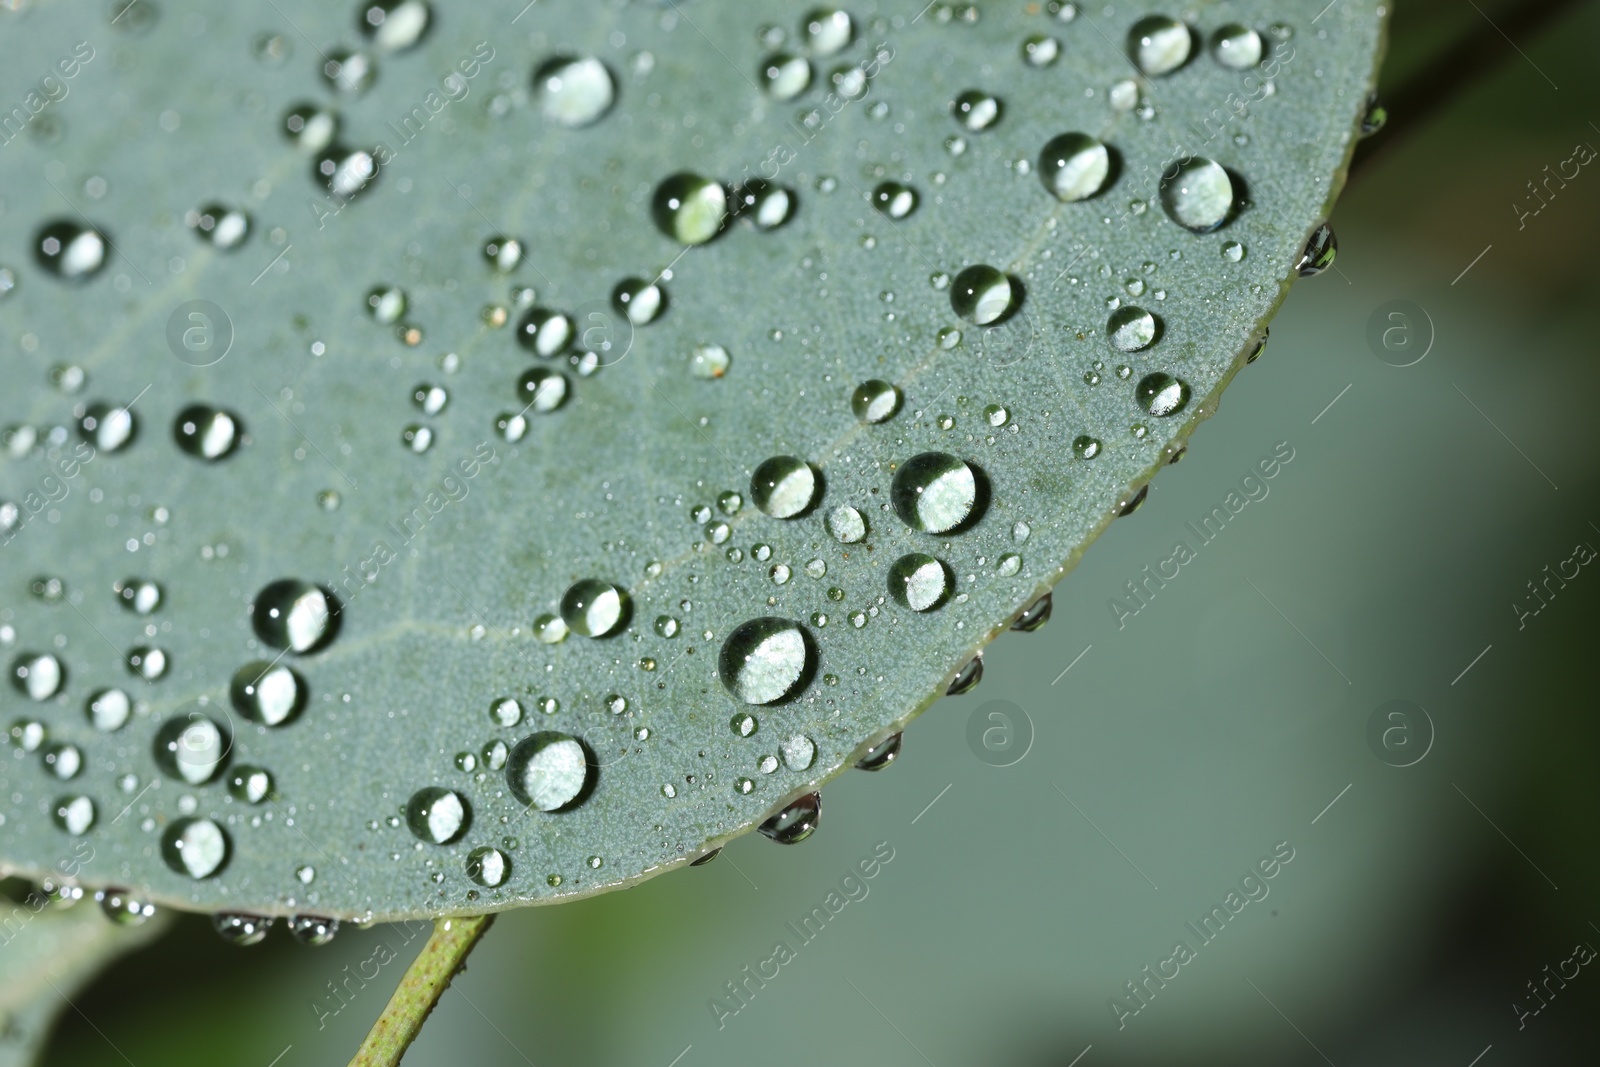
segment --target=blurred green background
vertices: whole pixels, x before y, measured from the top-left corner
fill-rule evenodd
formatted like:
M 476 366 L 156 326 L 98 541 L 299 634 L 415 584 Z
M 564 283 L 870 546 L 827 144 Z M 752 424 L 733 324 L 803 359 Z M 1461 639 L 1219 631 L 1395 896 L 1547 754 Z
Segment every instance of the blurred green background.
M 1538 31 L 1471 54 L 1470 84 L 1420 127 L 1400 113 L 1334 213 L 1341 250 L 1335 269 L 1296 285 L 1261 360 L 1240 376 L 1181 464 L 1161 474 L 1142 509 L 1116 525 L 1057 589 L 1051 623 L 993 645 L 979 689 L 938 703 L 908 731 L 903 756 L 882 774 L 851 774 L 827 789 L 822 830 L 798 848 L 742 838 L 712 864 L 584 903 L 504 914 L 408 1055 L 407 1064 L 726 1065 L 873 1061 L 880 1064 L 1457 1064 L 1593 1062 L 1600 977 L 1584 969 L 1520 1027 L 1515 1005 L 1583 940 L 1599 945 L 1594 696 L 1586 676 L 1600 582 L 1588 567 L 1522 628 L 1512 605 L 1583 541 L 1600 546 L 1595 481 L 1597 175 L 1587 168 L 1521 230 L 1511 204 L 1583 142 L 1600 146 L 1600 91 L 1592 70 L 1600 4 L 1570 5 Z M 116 965 L 62 1017 L 48 1064 L 344 1064 L 377 1014 L 417 945 L 397 929 L 345 930 L 328 948 L 306 949 L 280 933 L 250 950 L 223 945 L 204 918 L 186 917 L 163 942 Z M 1400 2 L 1385 85 L 1392 100 L 1450 91 L 1447 56 L 1466 39 L 1526 16 L 1526 3 Z M 1295 451 L 1269 488 L 1119 631 L 1107 602 L 1156 561 L 1281 441 Z M 1108 1003 L 1178 940 L 1280 841 L 1295 851 L 1269 888 L 1121 1029 Z M 1414 766 L 1392 767 L 1368 743 L 1368 718 L 1396 698 L 1425 709 L 1433 741 Z M 969 720 L 992 701 L 1011 701 L 1031 723 L 1032 746 L 1018 763 L 991 767 L 968 746 Z M 1368 348 L 1368 320 L 1381 305 L 1403 298 L 1426 313 L 1408 325 L 1433 346 L 1418 364 L 1395 368 Z M 894 857 L 810 944 L 788 930 L 882 841 Z M 797 955 L 721 1025 L 708 1003 L 782 939 Z M 383 942 L 402 953 L 335 1015 L 329 993 Z

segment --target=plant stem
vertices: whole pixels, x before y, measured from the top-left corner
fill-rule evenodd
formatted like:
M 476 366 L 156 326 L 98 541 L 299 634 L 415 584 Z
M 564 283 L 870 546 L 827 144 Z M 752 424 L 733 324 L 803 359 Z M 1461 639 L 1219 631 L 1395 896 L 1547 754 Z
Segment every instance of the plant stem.
M 430 938 L 404 974 L 398 987 L 350 1063 L 350 1067 L 396 1067 L 454 977 L 465 967 L 465 959 L 496 918 L 490 915 L 444 918 L 436 921 Z

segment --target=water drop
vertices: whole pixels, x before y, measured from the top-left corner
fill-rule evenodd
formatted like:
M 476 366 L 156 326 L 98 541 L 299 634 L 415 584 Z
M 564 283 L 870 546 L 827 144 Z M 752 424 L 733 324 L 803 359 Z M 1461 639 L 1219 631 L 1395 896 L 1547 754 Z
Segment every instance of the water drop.
M 105 265 L 109 243 L 105 235 L 95 228 L 74 220 L 59 220 L 47 224 L 36 233 L 34 243 L 35 257 L 40 266 L 53 275 L 68 282 L 83 282 L 97 274 Z
M 1148 76 L 1155 77 L 1166 75 L 1182 67 L 1189 59 L 1193 44 L 1191 31 L 1186 25 L 1168 16 L 1151 15 L 1137 21 L 1129 31 L 1127 46 L 1128 54 L 1140 71 Z
M 560 643 L 567 637 L 569 630 L 567 623 L 557 615 L 545 613 L 535 618 L 533 625 L 535 636 L 542 643 L 549 645 Z
M 247 765 L 240 765 L 232 770 L 228 776 L 227 787 L 230 794 L 237 799 L 248 804 L 258 804 L 269 798 L 273 791 L 273 779 L 270 773 L 263 768 Z
M 1046 188 L 1060 200 L 1068 202 L 1080 201 L 1095 195 L 1104 189 L 1111 171 L 1112 159 L 1109 148 L 1097 139 L 1085 133 L 1069 132 L 1057 136 L 1045 144 L 1038 161 L 1038 173 Z
M 569 381 L 563 374 L 540 367 L 535 367 L 525 372 L 518 380 L 518 395 L 525 405 L 525 409 L 541 414 L 553 412 L 565 403 L 569 392 Z
M 778 100 L 785 101 L 795 98 L 809 86 L 812 78 L 811 66 L 806 59 L 785 53 L 774 53 L 762 61 L 759 72 L 761 85 L 769 95 Z
M 665 308 L 666 300 L 665 292 L 656 283 L 635 277 L 629 277 L 618 283 L 612 294 L 612 305 L 616 311 L 626 317 L 630 324 L 637 326 L 646 325 L 656 320 Z
M 1223 66 L 1235 70 L 1246 70 L 1259 64 L 1263 54 L 1263 42 L 1260 34 L 1246 26 L 1236 23 L 1230 23 L 1216 30 L 1211 39 L 1212 56 Z
M 471 851 L 466 859 L 465 868 L 468 878 L 479 885 L 493 888 L 504 884 L 510 873 L 511 862 L 506 854 L 500 850 L 492 847 L 479 847 Z
M 546 731 L 534 734 L 518 743 L 511 751 L 506 770 L 507 781 L 512 792 L 523 805 L 545 812 L 557 812 L 572 806 L 586 792 L 595 770 L 584 745 L 578 739 L 562 733 Z
M 523 243 L 517 239 L 499 235 L 488 238 L 482 248 L 482 254 L 491 267 L 499 273 L 508 273 L 514 270 L 521 261 L 524 251 Z
M 867 534 L 867 524 L 858 510 L 853 507 L 842 505 L 830 510 L 825 521 L 829 532 L 838 542 L 848 544 L 860 542 Z
M 601 638 L 614 634 L 626 624 L 630 606 L 627 592 L 619 586 L 597 579 L 585 579 L 572 584 L 563 595 L 560 606 L 561 617 L 572 631 L 586 637 Z
M 569 314 L 544 307 L 533 307 L 526 312 L 518 322 L 515 334 L 518 344 L 531 353 L 544 358 L 552 358 L 566 351 L 572 345 L 576 332 L 575 326 Z
M 341 924 L 338 919 L 307 915 L 295 915 L 288 918 L 287 925 L 292 936 L 302 944 L 315 947 L 325 945 L 336 936 Z
M 999 321 L 1015 310 L 1020 300 L 1010 278 L 992 266 L 974 265 L 963 269 L 954 278 L 951 289 L 951 303 L 956 314 L 980 325 L 988 325 Z
M 79 421 L 80 436 L 98 450 L 108 452 L 116 452 L 127 446 L 135 437 L 137 430 L 137 421 L 132 411 L 127 408 L 103 403 L 92 403 Z
M 804 686 L 815 667 L 816 655 L 808 635 L 798 622 L 780 618 L 766 617 L 748 621 L 736 627 L 723 643 L 718 660 L 718 670 L 721 681 L 731 694 L 748 704 L 771 704 L 783 700 Z
M 1190 157 L 1179 162 L 1173 170 L 1163 175 L 1160 186 L 1161 201 L 1168 215 L 1180 225 L 1196 233 L 1208 232 L 1222 225 L 1228 218 L 1234 207 L 1236 194 L 1232 179 L 1226 170 L 1216 162 L 1202 157 Z
M 828 56 L 836 53 L 848 45 L 854 37 L 854 24 L 849 14 L 836 9 L 817 9 L 803 18 L 801 24 L 801 35 L 812 53 L 819 56 Z
M 1241 243 L 1234 241 L 1224 242 L 1221 248 L 1221 253 L 1224 258 L 1231 262 L 1240 262 L 1244 257 L 1246 252 L 1245 248 Z
M 722 346 L 713 344 L 704 344 L 696 347 L 690 356 L 689 369 L 691 376 L 703 380 L 718 380 L 726 374 L 731 362 L 730 356 Z
M 275 917 L 236 912 L 225 912 L 212 915 L 213 927 L 218 935 L 229 944 L 242 947 L 256 944 L 264 939 L 275 921 Z
M 80 836 L 86 833 L 94 826 L 96 819 L 96 808 L 92 799 L 81 794 L 60 798 L 56 803 L 53 815 L 54 821 L 59 828 L 74 836 Z
M 213 780 L 227 762 L 231 747 L 231 737 L 220 725 L 195 711 L 185 716 L 171 718 L 164 723 L 155 735 L 153 753 L 158 766 L 172 778 L 193 785 L 203 785 Z
M 1388 115 L 1386 108 L 1376 94 L 1370 94 L 1366 100 L 1365 109 L 1360 125 L 1361 136 L 1369 136 L 1376 133 L 1383 128 L 1387 121 Z
M 989 404 L 983 410 L 983 417 L 990 427 L 997 428 L 1005 426 L 1010 420 L 1010 413 L 1004 406 L 996 404 Z
M 757 178 L 745 182 L 734 194 L 734 210 L 740 217 L 750 219 L 760 230 L 772 230 L 781 226 L 791 218 L 796 205 L 796 197 L 788 188 Z
M 459 839 L 467 830 L 471 821 L 471 809 L 465 797 L 458 793 L 441 787 L 434 786 L 420 789 L 412 795 L 406 806 L 406 822 L 413 834 L 422 841 L 434 844 L 449 844 Z
M 370 290 L 366 297 L 366 303 L 371 317 L 380 324 L 389 325 L 396 323 L 405 312 L 408 302 L 404 291 L 394 286 L 379 286 Z
M 45 701 L 55 696 L 65 683 L 66 670 L 63 664 L 55 655 L 48 653 L 23 653 L 14 659 L 12 665 L 12 681 L 17 689 L 34 701 Z
M 372 57 L 362 51 L 349 49 L 337 49 L 324 54 L 325 61 L 322 70 L 323 79 L 328 86 L 340 92 L 352 95 L 359 95 L 371 87 L 377 77 L 377 66 Z
M 221 251 L 233 250 L 243 243 L 250 231 L 250 217 L 240 209 L 220 204 L 212 203 L 186 213 L 185 222 L 199 236 Z
M 953 533 L 975 521 L 982 511 L 983 484 L 976 468 L 948 453 L 926 452 L 907 460 L 894 475 L 891 487 L 891 496 L 896 513 L 911 528 L 934 534 Z
M 892 219 L 903 219 L 915 210 L 918 202 L 918 196 L 912 188 L 895 182 L 884 182 L 875 187 L 870 197 L 873 206 L 883 214 Z
M 765 821 L 758 828 L 763 835 L 781 844 L 794 844 L 804 840 L 814 832 L 820 822 L 820 794 L 813 792 L 802 797 L 788 805 Z
M 1136 399 L 1142 409 L 1154 416 L 1165 417 L 1183 410 L 1191 396 L 1189 386 L 1181 380 L 1161 372 L 1156 372 L 1143 377 L 1136 387 Z
M 751 736 L 758 730 L 758 720 L 752 715 L 746 712 L 740 712 L 732 716 L 729 723 L 731 731 L 740 738 L 746 738 Z
M 822 484 L 820 473 L 806 461 L 793 456 L 775 456 L 761 463 L 753 473 L 750 485 L 750 499 L 765 514 L 782 519 L 796 518 L 809 510 L 820 496 Z
M 84 707 L 89 720 L 96 730 L 103 732 L 113 732 L 125 725 L 131 714 L 131 701 L 127 694 L 119 688 L 100 689 L 93 693 Z
M 989 129 L 1000 119 L 1002 111 L 1001 101 L 991 94 L 981 90 L 968 90 L 957 96 L 952 104 L 951 110 L 958 123 L 968 131 L 979 132 Z
M 313 175 L 336 199 L 348 201 L 365 191 L 377 177 L 379 165 L 373 154 L 363 149 L 355 149 L 332 143 L 318 154 L 313 165 Z
M 1157 338 L 1159 330 L 1157 320 L 1148 312 L 1136 306 L 1126 305 L 1119 308 L 1109 316 L 1106 328 L 1107 337 L 1112 346 L 1120 351 L 1127 352 L 1139 351 L 1149 347 Z
M 509 727 L 517 725 L 523 717 L 523 708 L 519 701 L 510 697 L 505 697 L 494 702 L 490 708 L 490 716 L 495 725 L 502 727 Z
M 978 685 L 982 678 L 983 672 L 983 660 L 980 653 L 959 670 L 947 689 L 947 695 L 956 696 L 969 692 Z
M 220 825 L 208 818 L 180 818 L 169 825 L 161 840 L 163 859 L 174 872 L 199 880 L 211 877 L 218 873 L 228 859 L 230 848 L 229 837 Z
M 688 172 L 682 172 L 665 179 L 656 189 L 652 202 L 652 216 L 658 228 L 666 235 L 686 245 L 704 244 L 721 230 L 729 208 L 727 191 L 718 183 Z
M 495 424 L 496 431 L 502 439 L 512 443 L 519 441 L 525 436 L 528 426 L 528 419 L 520 413 L 505 412 L 496 417 Z
M 815 761 L 816 753 L 816 744 L 808 737 L 801 734 L 795 734 L 780 742 L 779 749 L 785 766 L 792 770 L 801 771 L 809 769 Z
M 1297 272 L 1302 276 L 1310 276 L 1320 273 L 1333 265 L 1337 254 L 1337 240 L 1333 229 L 1326 223 L 1322 223 L 1313 231 L 1306 244 L 1296 265 Z
M 921 553 L 911 553 L 901 557 L 889 567 L 888 590 L 896 601 L 913 611 L 924 612 L 940 607 L 948 598 L 954 579 L 946 564 L 934 557 Z
M 306 684 L 298 673 L 284 664 L 257 661 L 245 665 L 234 674 L 230 688 L 230 695 L 233 707 L 250 720 L 268 726 L 281 726 L 299 714 L 306 700 Z
M 1060 43 L 1054 38 L 1040 34 L 1028 36 L 1024 41 L 1021 53 L 1024 60 L 1028 65 L 1037 68 L 1049 67 L 1055 63 L 1060 53 Z
M 534 87 L 541 110 L 547 119 L 570 128 L 587 126 L 601 118 L 612 107 L 616 94 L 615 80 L 606 65 L 594 57 L 558 56 L 541 65 L 534 75 Z
M 856 769 L 867 771 L 878 771 L 884 769 L 896 760 L 902 747 L 903 734 L 895 733 L 877 744 L 867 749 L 855 764 Z
M 243 427 L 237 416 L 225 410 L 204 405 L 191 405 L 181 411 L 174 422 L 174 437 L 180 448 L 187 453 L 201 459 L 214 462 L 227 456 L 234 451 L 243 435 Z
M 339 131 L 340 123 L 337 112 L 314 104 L 307 103 L 294 106 L 285 113 L 282 123 L 283 132 L 299 147 L 308 152 L 321 152 L 332 144 Z
M 310 653 L 328 645 L 338 630 L 341 606 L 335 596 L 325 588 L 298 580 L 284 579 L 270 583 L 257 593 L 251 611 L 254 630 L 258 638 L 269 647 L 299 653 Z
M 656 633 L 663 638 L 674 638 L 680 631 L 680 624 L 678 620 L 668 615 L 660 615 L 654 620 L 653 627 Z
M 874 379 L 863 382 L 853 392 L 851 402 L 852 410 L 858 420 L 864 423 L 873 424 L 884 422 L 898 412 L 902 401 L 902 394 L 897 387 L 885 381 Z

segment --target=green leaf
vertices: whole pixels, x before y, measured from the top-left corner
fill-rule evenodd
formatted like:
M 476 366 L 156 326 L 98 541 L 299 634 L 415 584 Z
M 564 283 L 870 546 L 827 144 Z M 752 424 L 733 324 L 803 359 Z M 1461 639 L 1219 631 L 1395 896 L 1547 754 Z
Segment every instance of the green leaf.
M 84 902 L 66 908 L 46 903 L 44 896 L 33 892 L 16 901 L 0 895 L 0 1022 L 0 1067 L 23 1067 L 34 1062 L 50 1033 L 52 1023 L 63 1010 L 70 1010 L 71 998 L 111 961 L 149 941 L 166 928 L 172 916 L 163 914 L 136 926 L 116 924 L 99 908 Z
M 620 887 L 694 859 L 816 789 L 932 704 L 976 653 L 1049 589 L 1185 441 L 1259 343 L 1343 177 L 1382 45 L 1382 3 L 1198 3 L 1191 29 L 1142 25 L 1152 68 L 1189 39 L 1189 61 L 1157 77 L 1134 69 L 1134 13 L 1059 15 L 1063 6 L 853 8 L 847 44 L 837 22 L 775 1 L 729 5 L 487 5 L 439 10 L 416 48 L 382 52 L 366 93 L 339 93 L 320 72 L 359 38 L 347 12 L 309 3 L 125 18 L 89 27 L 54 5 L 12 17 L 40 70 L 9 65 L 8 101 L 84 41 L 93 53 L 0 155 L 0 242 L 19 280 L 0 308 L 20 349 L 0 498 L 18 505 L 0 557 L 16 758 L 0 774 L 1 860 L 23 874 L 49 870 L 93 803 L 94 882 L 124 884 L 176 908 L 389 919 L 551 902 Z M 370 148 L 384 165 L 370 188 L 346 204 L 318 189 L 312 155 L 282 135 L 285 112 L 305 100 L 340 112 L 339 144 Z M 104 268 L 78 286 L 53 276 L 32 254 L 42 225 L 66 242 L 85 217 L 109 236 Z M 666 310 L 635 328 L 612 297 L 626 278 L 658 281 Z M 869 380 L 893 384 L 887 421 L 862 421 L 851 398 Z M 752 208 L 723 221 L 717 185 L 761 177 Z M 1235 70 L 1216 57 L 1213 35 L 1237 22 L 1226 56 L 1261 45 L 1261 63 Z M 252 222 L 244 242 L 222 249 L 230 218 L 211 203 L 242 209 Z M 535 307 L 567 313 L 575 350 Z M 540 329 L 534 355 L 517 341 L 525 315 Z M 333 616 L 318 616 L 319 585 L 338 598 Z M 110 448 L 130 404 L 137 432 Z M 521 709 L 514 725 L 492 717 L 510 699 Z M 554 637 L 564 598 L 575 632 Z

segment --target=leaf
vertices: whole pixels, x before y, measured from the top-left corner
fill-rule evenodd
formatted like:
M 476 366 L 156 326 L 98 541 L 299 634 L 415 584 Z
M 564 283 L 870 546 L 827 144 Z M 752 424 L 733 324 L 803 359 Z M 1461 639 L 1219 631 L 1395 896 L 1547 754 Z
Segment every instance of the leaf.
M 137 926 L 114 924 L 99 908 L 83 902 L 67 908 L 46 904 L 42 895 L 30 894 L 18 902 L 0 896 L 0 944 L 0 1067 L 24 1067 L 33 1063 L 49 1036 L 54 1018 L 70 1006 L 71 998 L 109 962 L 154 938 L 172 920 L 170 915 L 159 915 Z
M 0 774 L 6 865 L 25 874 L 47 870 L 93 811 L 94 882 L 123 883 L 176 908 L 389 919 L 551 902 L 624 886 L 705 854 L 849 767 L 934 701 L 978 651 L 1048 590 L 1184 442 L 1259 343 L 1342 179 L 1381 48 L 1382 4 L 1197 4 L 1192 27 L 1139 23 L 1152 70 L 1192 44 L 1186 64 L 1147 78 L 1128 56 L 1135 15 L 1063 17 L 1072 6 L 853 11 L 847 23 L 772 3 L 441 9 L 416 48 L 368 53 L 377 70 L 366 93 L 338 93 L 320 72 L 362 80 L 349 13 L 309 4 L 129 18 L 88 28 L 51 6 L 15 18 L 43 72 L 82 39 L 93 54 L 0 157 L 0 237 L 19 279 L 3 308 L 30 388 L 13 392 L 0 498 L 18 505 L 1 557 L 14 682 L 4 698 L 25 751 Z M 318 189 L 313 156 L 281 134 L 285 113 L 302 101 L 339 110 L 338 144 L 370 148 L 383 165 L 371 187 L 347 202 Z M 31 252 L 46 224 L 70 261 L 80 212 L 109 237 L 104 268 L 79 286 L 50 275 Z M 658 281 L 666 309 L 635 328 L 619 307 L 617 288 L 627 278 Z M 892 382 L 886 422 L 859 420 L 851 397 L 866 381 Z M 1236 70 L 1217 59 L 1260 44 L 1262 62 Z M 230 207 L 249 215 L 249 236 L 229 249 Z M 742 184 L 728 220 L 713 181 Z M 360 160 L 347 149 L 330 157 L 338 181 Z M 564 602 L 577 631 L 553 645 Z M 131 404 L 134 437 L 115 445 Z

